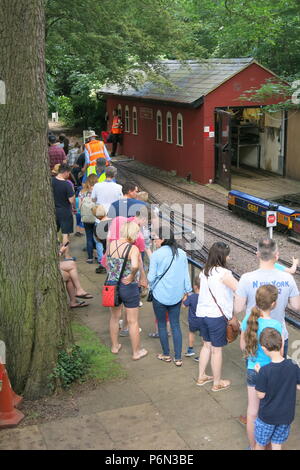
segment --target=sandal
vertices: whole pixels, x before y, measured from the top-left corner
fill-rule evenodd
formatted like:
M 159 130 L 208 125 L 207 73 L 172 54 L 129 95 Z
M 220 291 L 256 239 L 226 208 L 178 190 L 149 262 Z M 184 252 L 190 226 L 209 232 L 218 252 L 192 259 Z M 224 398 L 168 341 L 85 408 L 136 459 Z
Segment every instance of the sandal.
M 81 302 L 80 302 L 73 306 L 70 305 L 71 310 L 72 309 L 79 308 L 87 307 L 89 304 L 83 301 Z
M 86 294 L 78 295 L 76 295 L 77 298 L 86 299 L 93 299 L 93 296 L 91 294 L 87 293 Z
M 222 380 L 219 385 L 214 385 L 211 390 L 211 391 L 216 392 L 224 390 L 229 388 L 231 383 L 229 380 Z
M 166 356 L 162 354 L 159 354 L 156 356 L 158 360 L 160 360 L 164 362 L 168 362 L 168 363 L 172 362 L 172 360 L 171 356 Z
M 174 362 L 175 366 L 180 367 L 182 366 L 183 362 L 180 358 L 179 360 L 174 359 Z
M 202 386 L 208 383 L 213 382 L 213 377 L 211 376 L 205 376 L 204 378 L 196 381 L 196 385 L 201 386 Z

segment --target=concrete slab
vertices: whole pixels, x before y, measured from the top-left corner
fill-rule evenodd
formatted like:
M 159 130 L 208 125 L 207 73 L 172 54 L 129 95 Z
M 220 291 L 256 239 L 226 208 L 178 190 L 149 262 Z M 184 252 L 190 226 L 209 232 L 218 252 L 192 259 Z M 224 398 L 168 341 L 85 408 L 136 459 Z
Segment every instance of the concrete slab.
M 103 384 L 100 389 L 93 390 L 76 399 L 80 414 L 85 415 L 92 414 L 103 411 L 115 409 L 119 409 L 123 407 L 131 407 L 129 406 L 144 404 L 150 401 L 149 396 L 132 380 L 124 380 Z
M 198 450 L 242 450 L 247 448 L 248 444 L 247 438 L 245 432 L 242 431 L 241 425 L 231 418 L 220 422 L 210 423 L 201 423 L 194 420 L 187 429 L 184 430 L 184 439 L 191 449 Z
M 179 433 L 185 432 L 194 422 L 200 427 L 206 424 L 218 422 L 221 427 L 223 422 L 231 417 L 230 413 L 221 407 L 209 394 L 204 387 L 199 387 L 198 399 L 190 400 L 187 392 L 185 400 L 180 397 L 170 400 L 163 399 L 155 403 L 165 420 L 174 429 Z M 220 392 L 225 394 L 230 393 L 229 390 Z
M 114 448 L 113 442 L 108 435 L 105 430 L 98 415 L 88 415 L 74 418 L 70 418 L 41 425 L 39 427 L 42 434 L 48 450 L 110 450 Z
M 115 443 L 117 450 L 184 450 L 190 450 L 190 447 L 186 443 L 183 438 L 180 437 L 176 431 L 173 430 L 167 433 L 163 432 L 159 432 L 151 434 L 144 435 L 137 437 L 137 436 L 126 441 L 118 441 Z
M 158 409 L 153 404 L 147 403 L 142 405 L 133 406 L 125 408 L 98 413 L 97 415 L 112 440 L 116 442 L 122 441 L 127 442 L 129 434 L 131 439 L 136 438 L 142 439 L 145 436 L 161 432 L 168 434 L 173 428 L 166 422 Z
M 38 426 L 29 426 L 24 428 L 14 429 L 0 430 L 0 450 L 47 450 L 46 442 L 40 432 Z

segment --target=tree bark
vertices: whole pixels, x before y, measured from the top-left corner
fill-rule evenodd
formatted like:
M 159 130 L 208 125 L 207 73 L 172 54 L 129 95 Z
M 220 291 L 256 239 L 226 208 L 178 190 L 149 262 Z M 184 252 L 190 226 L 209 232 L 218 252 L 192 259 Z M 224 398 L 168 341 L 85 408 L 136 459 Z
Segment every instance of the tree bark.
M 71 338 L 70 320 L 64 284 L 58 266 L 58 252 L 53 200 L 47 149 L 47 115 L 44 48 L 45 38 L 44 0 L 0 0 L 0 79 L 6 83 L 6 104 L 0 106 L 0 160 L 1 164 L 0 211 L 0 337 L 6 344 L 7 367 L 14 389 L 28 398 L 33 399 L 49 394 L 49 375 L 56 363 L 58 348 Z

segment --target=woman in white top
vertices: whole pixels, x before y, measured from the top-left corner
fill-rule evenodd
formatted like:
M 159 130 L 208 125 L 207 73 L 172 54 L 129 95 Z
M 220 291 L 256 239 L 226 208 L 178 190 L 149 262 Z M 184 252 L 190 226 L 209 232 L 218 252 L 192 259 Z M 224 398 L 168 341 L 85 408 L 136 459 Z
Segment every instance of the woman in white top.
M 226 333 L 227 322 L 224 316 L 229 320 L 232 316 L 233 310 L 233 295 L 237 288 L 238 283 L 226 266 L 229 255 L 230 249 L 228 245 L 222 242 L 215 242 L 210 249 L 207 261 L 203 271 L 200 275 L 200 289 L 196 314 L 199 319 L 199 324 L 204 344 L 200 353 L 199 362 L 199 374 L 197 385 L 201 386 L 212 381 L 213 383 L 212 391 L 220 391 L 230 386 L 230 380 L 221 380 L 222 356 L 222 347 L 227 344 Z M 210 360 L 213 376 L 206 375 L 206 368 Z

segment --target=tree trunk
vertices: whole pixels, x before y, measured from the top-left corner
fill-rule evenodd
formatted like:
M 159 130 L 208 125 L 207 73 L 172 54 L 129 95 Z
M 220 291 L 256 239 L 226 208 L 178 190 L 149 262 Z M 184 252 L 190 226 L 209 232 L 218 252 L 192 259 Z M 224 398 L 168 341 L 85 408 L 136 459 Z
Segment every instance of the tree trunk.
M 58 252 L 55 219 L 47 149 L 47 112 L 45 82 L 44 33 L 44 0 L 0 0 L 0 48 L 0 79 L 6 84 L 6 104 L 0 104 L 0 156 L 1 168 L 0 207 L 0 339 L 5 340 L 7 367 L 13 386 L 18 393 L 23 393 L 25 397 L 32 399 L 48 394 L 49 375 L 56 363 L 59 346 L 71 339 L 70 321 L 65 290 L 58 266 Z

